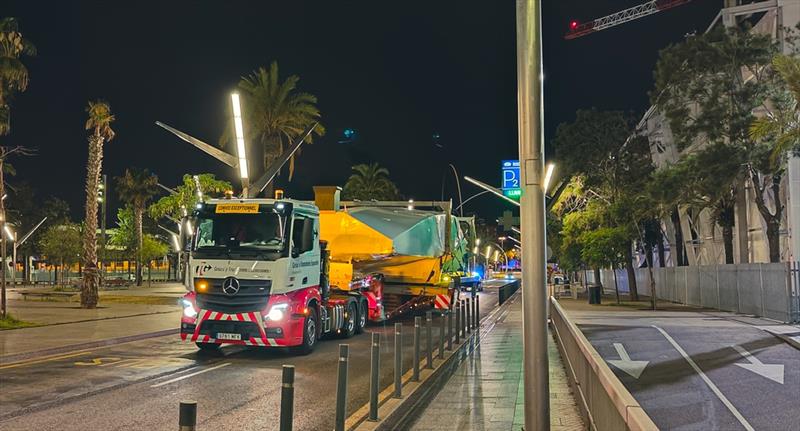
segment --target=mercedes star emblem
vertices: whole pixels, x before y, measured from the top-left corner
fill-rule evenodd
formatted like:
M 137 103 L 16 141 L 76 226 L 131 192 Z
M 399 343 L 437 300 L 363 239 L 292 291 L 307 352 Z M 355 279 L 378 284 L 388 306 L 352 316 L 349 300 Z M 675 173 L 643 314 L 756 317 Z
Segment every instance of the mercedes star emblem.
M 231 296 L 235 295 L 239 292 L 240 288 L 240 284 L 239 280 L 233 277 L 229 277 L 223 280 L 222 289 L 225 294 Z

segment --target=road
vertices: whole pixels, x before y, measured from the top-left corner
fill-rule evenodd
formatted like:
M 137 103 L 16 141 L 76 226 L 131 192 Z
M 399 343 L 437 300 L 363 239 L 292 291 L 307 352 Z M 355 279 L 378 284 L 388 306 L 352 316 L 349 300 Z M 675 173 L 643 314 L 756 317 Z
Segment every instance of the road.
M 191 344 L 181 344 L 176 336 L 167 336 L 27 361 L 23 363 L 0 365 L 0 430 L 147 430 L 176 428 L 179 400 L 192 399 L 198 401 L 198 425 L 205 429 L 263 430 L 277 428 L 279 413 L 281 369 L 282 364 L 296 365 L 295 430 L 333 429 L 338 343 L 343 342 L 350 344 L 350 356 L 347 410 L 349 415 L 368 402 L 370 334 L 366 333 L 347 340 L 324 340 L 309 356 L 292 356 L 282 350 L 249 349 L 237 346 L 224 347 L 220 353 L 201 353 Z M 389 386 L 393 380 L 393 323 L 368 326 L 367 331 L 381 333 L 381 388 Z M 404 320 L 403 353 L 404 372 L 412 368 L 413 320 Z M 481 309 L 483 316 L 498 304 L 496 290 L 489 288 L 481 294 Z M 434 317 L 434 344 L 438 339 L 438 318 Z
M 568 312 L 587 338 L 658 426 L 664 430 L 800 430 L 800 351 L 755 326 L 701 312 L 610 312 L 598 307 L 594 311 Z

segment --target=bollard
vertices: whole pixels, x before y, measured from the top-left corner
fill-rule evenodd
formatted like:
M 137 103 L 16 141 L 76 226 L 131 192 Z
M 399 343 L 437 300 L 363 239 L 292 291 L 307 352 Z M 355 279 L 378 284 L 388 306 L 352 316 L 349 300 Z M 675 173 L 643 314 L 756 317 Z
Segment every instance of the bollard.
M 420 381 L 420 335 L 421 317 L 416 316 L 414 320 L 414 345 L 413 368 L 413 373 L 412 380 L 416 382 Z
M 452 317 L 454 308 L 447 311 L 447 350 L 450 351 L 452 350 L 453 324 L 453 319 Z
M 462 324 L 462 334 L 465 339 L 467 338 L 468 328 L 467 330 L 468 324 L 466 316 L 466 308 L 467 310 L 466 300 L 462 300 L 461 302 Z
M 380 359 L 380 337 L 378 333 L 372 333 L 371 360 L 370 398 L 369 421 L 378 421 L 378 403 L 379 381 Z
M 480 317 L 479 296 L 475 296 L 475 308 L 474 312 L 475 320 L 475 327 L 480 330 Z
M 472 332 L 472 298 L 468 297 L 466 301 L 466 324 L 467 332 L 470 333 Z
M 426 369 L 433 369 L 433 364 L 432 353 L 433 349 L 432 340 L 432 311 L 426 311 L 426 356 L 427 360 Z
M 395 323 L 395 342 L 394 346 L 395 350 L 394 363 L 394 384 L 395 388 L 394 395 L 395 398 L 402 398 L 402 323 Z
M 196 425 L 197 401 L 181 401 L 179 408 L 179 431 L 196 431 Z
M 455 304 L 455 315 L 456 321 L 455 332 L 456 344 L 459 344 L 461 340 L 461 311 L 460 302 L 457 301 Z
M 339 347 L 338 370 L 338 378 L 336 400 L 335 427 L 335 431 L 345 431 L 347 391 L 348 370 L 349 350 L 349 344 L 340 344 Z
M 280 431 L 292 431 L 293 412 L 295 367 L 292 365 L 283 365 L 282 370 L 282 386 L 281 393 L 280 416 L 280 422 L 279 427 Z
M 439 350 L 438 359 L 444 359 L 444 349 L 445 343 L 444 345 L 445 335 L 445 323 L 446 319 L 444 315 L 441 315 L 441 318 L 439 320 Z

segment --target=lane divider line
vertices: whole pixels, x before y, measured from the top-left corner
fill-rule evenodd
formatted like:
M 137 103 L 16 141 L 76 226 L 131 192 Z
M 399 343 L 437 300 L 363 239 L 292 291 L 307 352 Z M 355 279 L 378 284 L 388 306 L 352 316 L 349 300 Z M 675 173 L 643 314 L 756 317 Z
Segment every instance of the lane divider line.
M 192 377 L 197 375 L 212 371 L 233 364 L 229 362 L 226 362 L 219 365 L 201 370 L 196 372 L 178 377 L 156 384 L 150 386 L 151 388 L 155 388 L 159 387 Z
M 667 340 L 683 357 L 720 400 L 736 418 L 747 431 L 755 431 L 751 425 L 719 389 L 682 348 L 668 333 L 658 326 L 652 325 L 651 326 L 660 332 Z
M 82 351 L 79 352 L 63 355 L 54 356 L 33 360 L 14 363 L 0 366 L 0 370 L 13 368 L 36 364 L 51 361 L 70 358 L 78 356 L 86 355 L 92 353 L 89 351 Z

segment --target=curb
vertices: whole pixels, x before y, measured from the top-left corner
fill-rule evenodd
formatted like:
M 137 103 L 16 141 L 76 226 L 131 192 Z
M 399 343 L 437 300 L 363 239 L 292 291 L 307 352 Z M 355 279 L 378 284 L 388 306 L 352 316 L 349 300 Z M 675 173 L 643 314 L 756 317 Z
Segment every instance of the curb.
M 425 406 L 424 402 L 437 394 L 442 384 L 448 381 L 452 371 L 460 365 L 477 347 L 480 343 L 480 338 L 487 334 L 493 329 L 494 325 L 483 326 L 499 315 L 514 301 L 506 301 L 503 305 L 499 305 L 488 314 L 481 319 L 479 327 L 464 339 L 460 345 L 454 347 L 443 360 L 434 359 L 434 369 L 421 368 L 420 373 L 420 382 L 411 382 L 413 371 L 410 370 L 402 376 L 404 398 L 393 398 L 394 386 L 389 384 L 379 395 L 379 419 L 375 421 L 368 421 L 369 403 L 365 404 L 354 413 L 348 417 L 345 423 L 345 429 L 353 431 L 363 431 L 409 429 L 416 418 L 418 409 Z M 517 292 L 510 299 L 521 293 Z
M 4 366 L 11 365 L 22 361 L 40 357 L 61 354 L 87 349 L 110 346 L 125 343 L 175 334 L 179 334 L 179 328 L 175 328 L 165 330 L 114 338 L 70 345 L 47 349 L 4 356 L 0 357 L 0 361 Z

